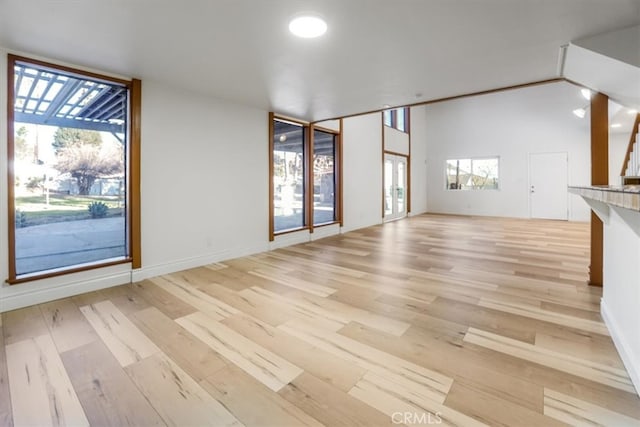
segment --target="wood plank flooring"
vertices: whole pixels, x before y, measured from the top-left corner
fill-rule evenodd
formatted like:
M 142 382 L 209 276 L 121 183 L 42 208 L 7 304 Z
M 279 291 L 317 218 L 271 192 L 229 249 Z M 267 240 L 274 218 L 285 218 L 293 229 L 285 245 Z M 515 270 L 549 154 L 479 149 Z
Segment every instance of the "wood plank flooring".
M 527 426 L 583 425 L 640 426 L 640 402 L 599 314 L 600 289 L 586 286 L 589 257 L 589 224 L 552 221 L 423 215 L 308 243 L 206 266 L 2 314 L 0 318 L 0 426 L 62 425 L 167 426 L 377 426 L 438 424 L 464 426 L 486 425 Z

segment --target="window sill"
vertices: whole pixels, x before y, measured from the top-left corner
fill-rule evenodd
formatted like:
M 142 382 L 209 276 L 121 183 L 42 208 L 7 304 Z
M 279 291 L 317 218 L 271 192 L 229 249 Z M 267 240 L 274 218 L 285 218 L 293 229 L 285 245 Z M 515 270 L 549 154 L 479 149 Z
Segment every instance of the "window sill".
M 131 263 L 133 258 L 128 257 L 126 258 L 116 259 L 112 261 L 87 264 L 77 266 L 73 266 L 69 268 L 62 268 L 40 272 L 21 275 L 15 278 L 10 278 L 5 281 L 9 284 L 13 285 L 51 278 L 85 271 L 88 271 L 110 266 Z
M 296 228 L 279 231 L 274 232 L 274 237 L 293 233 L 306 230 L 310 230 L 308 226 L 304 226 L 302 227 Z
M 314 229 L 317 228 L 325 227 L 337 224 L 340 224 L 340 221 L 336 221 L 338 220 L 334 221 L 319 224 L 315 225 L 314 224 Z

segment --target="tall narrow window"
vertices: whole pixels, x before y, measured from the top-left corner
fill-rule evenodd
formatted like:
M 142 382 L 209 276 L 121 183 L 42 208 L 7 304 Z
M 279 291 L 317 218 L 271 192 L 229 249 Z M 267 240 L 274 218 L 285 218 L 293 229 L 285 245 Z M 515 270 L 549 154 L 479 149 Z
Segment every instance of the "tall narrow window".
M 10 61 L 10 97 L 13 107 L 9 114 L 9 161 L 13 166 L 9 172 L 10 220 L 10 282 L 131 260 L 130 205 L 130 152 L 129 129 L 130 89 L 126 82 L 11 56 Z
M 391 110 L 384 110 L 383 113 L 383 122 L 385 126 L 389 127 L 393 127 L 393 111 Z
M 305 135 L 306 131 L 305 127 L 301 125 L 279 120 L 274 120 L 273 139 L 273 209 L 274 229 L 275 233 L 303 228 L 305 224 L 305 200 L 306 177 L 305 154 L 306 140 Z
M 385 126 L 393 128 L 399 131 L 407 133 L 408 131 L 408 107 L 402 107 L 404 108 L 399 108 L 387 110 L 383 110 L 383 122 Z
M 402 132 L 406 132 L 407 131 L 406 127 L 406 108 L 398 108 L 397 110 L 396 108 L 395 127 L 396 129 Z
M 313 157 L 314 197 L 313 204 L 313 220 L 314 226 L 331 223 L 336 220 L 336 134 L 318 130 L 314 130 Z

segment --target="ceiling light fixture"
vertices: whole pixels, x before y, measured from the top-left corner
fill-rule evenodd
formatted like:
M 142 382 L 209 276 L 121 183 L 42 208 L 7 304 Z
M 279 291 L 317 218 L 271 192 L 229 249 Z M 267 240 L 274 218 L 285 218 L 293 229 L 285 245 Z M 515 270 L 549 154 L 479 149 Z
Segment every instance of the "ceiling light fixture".
M 583 97 L 587 100 L 590 100 L 592 96 L 592 94 L 591 90 L 584 88 L 580 90 Z
M 619 123 L 613 123 L 611 126 L 611 128 L 620 128 L 622 125 Z
M 327 23 L 319 15 L 305 13 L 297 16 L 292 19 L 289 24 L 289 31 L 297 37 L 306 38 L 314 38 L 319 37 L 325 34 L 327 30 Z
M 637 114 L 638 112 L 638 110 L 634 109 L 629 109 L 628 112 L 629 115 Z

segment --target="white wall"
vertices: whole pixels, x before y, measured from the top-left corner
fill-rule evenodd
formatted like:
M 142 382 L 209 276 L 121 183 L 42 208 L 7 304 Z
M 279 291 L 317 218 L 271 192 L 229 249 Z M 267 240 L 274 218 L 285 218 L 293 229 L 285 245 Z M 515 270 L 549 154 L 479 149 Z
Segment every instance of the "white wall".
M 338 132 L 340 131 L 340 120 L 326 120 L 328 121 L 324 121 L 315 123 L 317 126 L 325 129 L 332 130 Z
M 609 211 L 609 217 L 604 226 L 604 259 L 603 296 L 601 304 L 601 310 L 605 321 L 620 355 L 635 386 L 640 395 L 640 367 L 638 363 L 640 359 L 640 332 L 638 328 L 640 321 L 640 212 L 622 208 L 611 207 Z
M 411 159 L 411 216 L 427 212 L 427 155 L 425 106 L 411 108 L 411 124 L 410 135 L 387 127 L 382 127 L 382 118 L 380 113 L 373 113 L 344 119 L 343 125 L 344 187 L 344 223 L 343 232 L 382 223 L 382 152 L 383 142 L 382 133 L 384 128 L 384 149 L 400 153 L 410 153 Z
M 267 112 L 226 103 L 197 94 L 181 92 L 151 81 L 143 81 L 141 170 L 143 266 L 144 276 L 191 266 L 267 249 L 268 233 L 268 116 Z
M 427 168 L 427 133 L 426 106 L 411 107 L 410 117 L 411 158 L 411 215 L 417 215 L 427 212 L 428 204 L 427 181 L 428 183 Z
M 379 112 L 365 115 L 343 119 L 343 185 L 344 221 L 343 232 L 382 223 L 382 145 L 381 116 Z
M 567 83 L 556 83 L 433 104 L 425 106 L 426 123 L 425 136 L 427 151 L 427 189 L 430 212 L 529 218 L 528 165 L 528 153 L 547 152 L 568 152 L 568 185 L 582 185 L 590 183 L 590 142 L 588 118 L 580 120 L 571 113 L 573 109 L 580 107 L 584 102 L 580 97 L 579 88 Z M 450 159 L 489 156 L 500 156 L 500 191 L 445 191 L 445 160 Z M 589 220 L 589 209 L 582 199 L 573 194 L 569 196 L 569 220 Z
M 387 126 L 383 126 L 384 138 L 384 150 L 399 154 L 408 155 L 410 154 L 410 141 L 409 134 Z
M 618 132 L 609 134 L 609 185 L 621 185 L 621 180 L 620 174 L 628 146 L 631 130 L 627 133 Z

